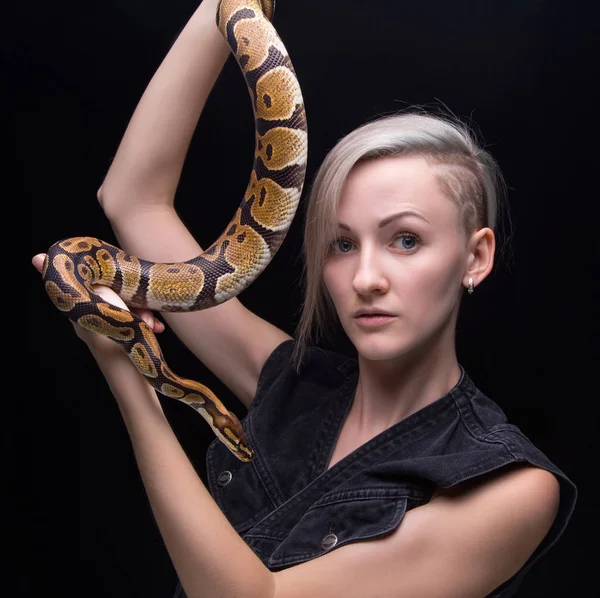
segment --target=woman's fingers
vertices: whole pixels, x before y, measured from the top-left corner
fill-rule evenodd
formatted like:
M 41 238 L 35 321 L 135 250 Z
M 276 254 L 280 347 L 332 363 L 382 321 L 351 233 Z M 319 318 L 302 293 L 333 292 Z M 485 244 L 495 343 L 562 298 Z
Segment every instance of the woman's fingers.
M 147 309 L 136 308 L 131 310 L 144 320 L 145 323 L 151 328 L 154 333 L 159 333 L 164 332 L 165 328 L 164 324 L 155 317 L 151 311 Z
M 42 253 L 35 255 L 32 259 L 32 263 L 37 270 L 41 273 L 43 265 L 43 263 L 46 254 Z
M 94 292 L 107 302 L 111 304 L 126 310 L 130 311 L 129 307 L 125 303 L 112 289 L 103 285 L 92 285 Z

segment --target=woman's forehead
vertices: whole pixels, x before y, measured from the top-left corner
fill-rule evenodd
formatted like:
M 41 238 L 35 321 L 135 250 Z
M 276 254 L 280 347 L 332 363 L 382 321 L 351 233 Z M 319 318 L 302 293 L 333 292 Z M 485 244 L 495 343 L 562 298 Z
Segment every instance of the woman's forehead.
M 338 220 L 345 225 L 347 219 L 356 222 L 377 221 L 377 225 L 397 214 L 403 214 L 402 218 L 420 221 L 433 225 L 438 221 L 444 221 L 457 215 L 456 205 L 446 195 L 439 184 L 435 166 L 430 165 L 424 158 L 416 156 L 403 156 L 381 158 L 356 165 L 349 175 L 343 188 L 337 211 Z

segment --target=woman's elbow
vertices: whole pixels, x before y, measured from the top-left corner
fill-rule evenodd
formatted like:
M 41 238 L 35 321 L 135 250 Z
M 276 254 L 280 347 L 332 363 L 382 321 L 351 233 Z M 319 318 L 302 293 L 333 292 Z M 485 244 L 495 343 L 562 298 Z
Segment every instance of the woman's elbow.
M 102 208 L 104 209 L 104 202 L 103 189 L 103 185 L 101 185 L 97 191 L 96 195 L 97 199 L 97 200 Z
M 107 189 L 103 182 L 96 194 L 97 200 L 104 214 L 111 222 L 116 219 L 120 218 L 124 210 L 131 207 L 130 202 L 124 201 L 123 198 L 124 196 L 122 192 L 115 193 L 115 190 Z

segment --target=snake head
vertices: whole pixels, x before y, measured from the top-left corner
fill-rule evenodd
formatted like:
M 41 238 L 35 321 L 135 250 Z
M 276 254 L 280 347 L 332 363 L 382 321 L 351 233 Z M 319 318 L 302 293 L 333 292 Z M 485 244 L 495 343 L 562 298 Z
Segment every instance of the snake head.
M 245 445 L 239 445 L 234 453 L 239 460 L 243 462 L 249 462 L 253 460 L 255 456 L 254 451 L 249 447 Z
M 224 432 L 213 426 L 213 430 L 218 439 L 230 450 L 237 459 L 243 462 L 249 462 L 254 459 L 255 455 L 254 451 L 249 447 L 244 434 L 242 438 L 237 438 L 229 437 L 231 431 L 226 428 Z
M 243 462 L 249 462 L 253 460 L 255 456 L 254 452 L 250 447 L 246 435 L 240 425 L 239 430 L 234 431 L 229 427 L 225 427 L 222 431 L 213 427 L 213 430 L 219 439 L 234 455 L 237 459 Z

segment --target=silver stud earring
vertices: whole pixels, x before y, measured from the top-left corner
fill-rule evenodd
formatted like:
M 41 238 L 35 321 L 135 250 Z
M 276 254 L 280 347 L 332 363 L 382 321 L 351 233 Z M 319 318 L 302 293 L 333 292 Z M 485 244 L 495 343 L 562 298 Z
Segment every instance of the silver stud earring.
M 468 293 L 471 294 L 474 292 L 474 282 L 472 277 L 469 278 L 468 287 Z

